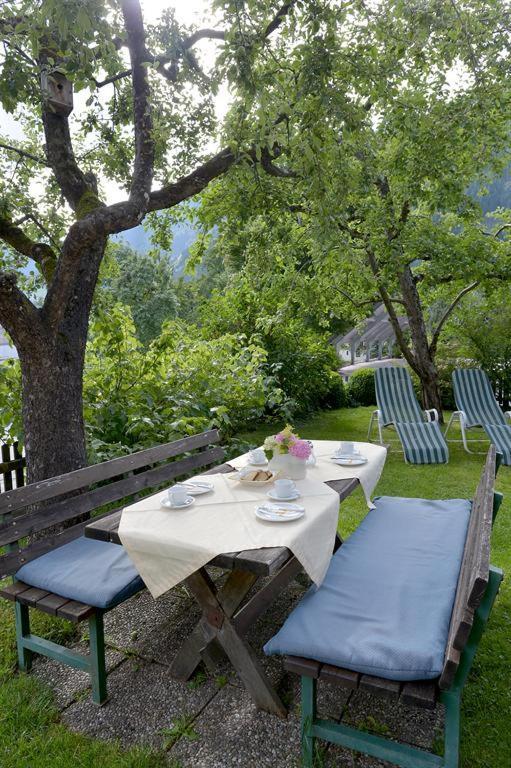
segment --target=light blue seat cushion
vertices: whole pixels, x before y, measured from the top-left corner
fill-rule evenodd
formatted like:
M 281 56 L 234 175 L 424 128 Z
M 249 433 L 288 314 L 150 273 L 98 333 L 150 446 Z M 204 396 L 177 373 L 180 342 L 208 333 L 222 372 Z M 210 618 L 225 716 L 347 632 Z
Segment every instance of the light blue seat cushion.
M 300 656 L 360 672 L 394 680 L 434 679 L 441 673 L 448 632 L 472 502 L 463 499 L 433 500 L 381 497 L 375 500 L 376 506 L 332 558 L 328 572 L 320 588 L 312 587 L 293 611 L 281 629 L 265 646 L 265 653 Z
M 143 582 L 123 547 L 115 544 L 80 537 L 41 556 L 21 567 L 16 575 L 16 579 L 38 588 L 103 609 L 113 608 L 145 587 Z

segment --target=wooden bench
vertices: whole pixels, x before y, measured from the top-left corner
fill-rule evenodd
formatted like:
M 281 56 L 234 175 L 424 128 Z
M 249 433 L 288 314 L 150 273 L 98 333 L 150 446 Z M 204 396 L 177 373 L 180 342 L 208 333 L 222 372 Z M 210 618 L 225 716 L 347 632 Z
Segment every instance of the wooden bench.
M 490 542 L 492 525 L 502 501 L 502 495 L 493 492 L 496 469 L 496 448 L 491 445 L 473 502 L 448 636 L 442 673 L 436 680 L 428 681 L 419 680 L 405 683 L 372 676 L 318 662 L 313 659 L 285 656 L 285 668 L 301 676 L 302 694 L 302 764 L 304 768 L 313 768 L 315 739 L 319 738 L 372 756 L 406 768 L 457 768 L 459 764 L 460 713 L 461 695 L 467 680 L 475 654 L 489 617 L 503 577 L 501 570 L 490 565 Z M 434 708 L 439 701 L 445 706 L 444 756 L 440 756 L 338 723 L 318 718 L 316 704 L 318 682 L 327 681 L 354 690 L 359 688 L 400 701 L 406 705 Z
M 0 554 L 0 578 L 13 575 L 25 564 L 82 536 L 92 516 L 97 519 L 111 515 L 117 505 L 120 510 L 147 489 L 154 491 L 174 480 L 192 475 L 223 460 L 225 451 L 218 445 L 219 435 L 217 429 L 206 432 L 108 461 L 0 494 Z M 0 590 L 0 595 L 14 602 L 19 668 L 25 671 L 30 671 L 33 654 L 40 654 L 85 671 L 91 675 L 93 700 L 99 704 L 107 699 L 103 621 L 104 610 L 15 580 Z M 30 607 L 77 623 L 87 619 L 89 623 L 90 654 L 83 655 L 31 633 L 29 611 Z

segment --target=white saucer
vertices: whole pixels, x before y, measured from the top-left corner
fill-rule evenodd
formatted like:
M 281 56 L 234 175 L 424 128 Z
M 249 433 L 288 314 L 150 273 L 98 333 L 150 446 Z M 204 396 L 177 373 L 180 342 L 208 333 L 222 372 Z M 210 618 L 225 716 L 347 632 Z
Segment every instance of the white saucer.
M 281 497 L 276 494 L 275 490 L 269 490 L 266 494 L 272 499 L 279 502 L 282 501 L 293 501 L 300 497 L 301 493 L 297 490 L 290 495 L 285 497 Z
M 269 462 L 268 461 L 267 459 L 261 462 L 255 462 L 250 460 L 250 458 L 249 457 L 247 466 L 251 466 L 258 467 L 267 466 Z
M 195 500 L 193 497 L 189 497 L 187 501 L 183 504 L 178 505 L 172 504 L 168 498 L 163 498 L 160 505 L 167 509 L 184 509 L 189 507 L 193 504 Z
M 296 520 L 302 517 L 305 513 L 305 509 L 298 505 L 281 502 L 278 504 L 274 504 L 262 505 L 255 508 L 255 513 L 258 518 L 266 522 L 288 522 Z
M 182 483 L 177 484 L 185 488 L 189 496 L 195 496 L 210 492 L 214 489 L 213 484 L 209 482 L 200 480 L 202 481 L 197 481 L 198 485 L 193 481 L 185 481 Z
M 355 454 L 351 455 L 345 455 L 337 457 L 332 457 L 332 461 L 337 464 L 343 466 L 358 466 L 366 464 L 368 460 L 367 458 L 359 454 Z

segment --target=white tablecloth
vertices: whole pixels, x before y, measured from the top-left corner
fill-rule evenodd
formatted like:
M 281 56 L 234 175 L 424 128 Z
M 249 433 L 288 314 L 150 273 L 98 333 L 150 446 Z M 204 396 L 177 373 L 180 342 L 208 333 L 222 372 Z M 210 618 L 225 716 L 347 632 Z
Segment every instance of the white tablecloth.
M 313 440 L 314 451 L 317 461 L 316 465 L 307 467 L 307 477 L 324 482 L 343 479 L 357 478 L 364 492 L 368 506 L 372 509 L 371 496 L 380 478 L 385 463 L 387 451 L 385 447 L 369 443 L 355 442 L 354 444 L 363 456 L 367 457 L 368 462 L 360 466 L 345 467 L 333 463 L 330 458 L 339 447 L 340 441 Z M 233 467 L 240 468 L 246 465 L 249 461 L 249 453 L 228 461 Z
M 339 495 L 310 473 L 307 478 L 296 483 L 301 495 L 297 502 L 305 507 L 305 515 L 297 521 L 273 523 L 262 521 L 255 516 L 255 508 L 261 501 L 270 501 L 267 497 L 268 486 L 256 488 L 242 484 L 224 474 L 209 475 L 207 479 L 213 483 L 215 491 L 196 497 L 194 505 L 182 510 L 166 510 L 160 503 L 166 494 L 162 492 L 143 499 L 124 509 L 119 528 L 120 539 L 152 595 L 157 598 L 220 554 L 267 547 L 286 546 L 293 552 L 313 581 L 319 585 L 323 580 L 331 557 L 338 520 Z

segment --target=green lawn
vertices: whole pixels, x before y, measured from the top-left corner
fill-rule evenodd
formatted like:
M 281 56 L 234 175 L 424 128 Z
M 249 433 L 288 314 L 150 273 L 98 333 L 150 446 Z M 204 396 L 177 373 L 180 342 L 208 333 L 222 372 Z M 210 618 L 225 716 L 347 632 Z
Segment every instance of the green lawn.
M 462 751 L 461 765 L 465 768 L 502 768 L 511 764 L 511 480 L 511 467 L 500 467 L 495 487 L 505 495 L 494 529 L 492 543 L 492 562 L 510 576 L 505 579 L 486 632 L 477 654 L 470 681 L 463 696 Z M 459 444 L 450 444 L 450 460 L 447 465 L 417 466 L 407 465 L 394 442 L 376 493 L 381 495 L 420 496 L 428 498 L 472 497 L 484 462 L 484 455 L 468 455 Z M 371 408 L 359 408 L 320 413 L 306 422 L 296 422 L 294 426 L 301 436 L 312 439 L 345 439 L 366 440 Z M 362 493 L 358 492 L 341 505 L 340 532 L 345 536 L 355 528 L 366 513 L 366 509 Z M 257 443 L 268 433 L 266 428 L 243 437 Z M 392 440 L 396 436 L 388 429 L 387 434 Z M 449 437 L 457 437 L 457 433 L 450 433 Z M 473 437 L 479 437 L 478 432 L 474 431 Z M 480 445 L 483 451 L 488 443 Z
M 15 649 L 11 606 L 0 600 L 0 766 L 6 768 L 88 768 L 95 763 L 103 768 L 158 768 L 164 764 L 164 755 L 146 750 L 123 751 L 114 743 L 109 745 L 71 733 L 58 722 L 58 715 L 50 694 L 34 677 L 15 674 Z M 463 701 L 462 768 L 503 768 L 511 763 L 511 591 L 511 581 L 505 581 L 479 652 Z M 417 467 L 405 465 L 401 454 L 395 448 L 389 454 L 383 476 L 377 490 L 381 494 L 446 498 L 451 496 L 472 497 L 483 462 L 483 456 L 470 456 L 457 446 L 451 449 L 451 460 L 448 465 Z M 371 408 L 360 408 L 321 413 L 306 422 L 294 424 L 303 437 L 322 439 L 365 439 Z M 493 540 L 493 563 L 511 573 L 511 468 L 502 467 L 498 476 L 496 488 L 504 493 L 504 501 L 495 526 Z M 354 529 L 367 511 L 361 494 L 357 492 L 341 506 L 340 532 L 345 536 Z M 64 623 L 56 625 L 55 621 L 40 615 L 35 624 L 35 631 L 47 631 L 51 626 L 55 635 L 62 637 L 72 630 Z M 270 430 L 266 427 L 256 432 L 239 436 L 254 444 L 259 443 Z

